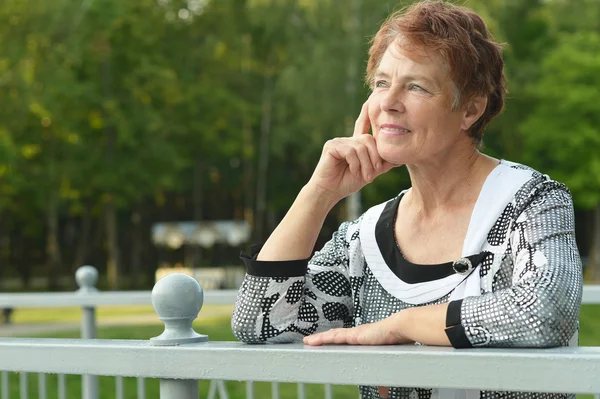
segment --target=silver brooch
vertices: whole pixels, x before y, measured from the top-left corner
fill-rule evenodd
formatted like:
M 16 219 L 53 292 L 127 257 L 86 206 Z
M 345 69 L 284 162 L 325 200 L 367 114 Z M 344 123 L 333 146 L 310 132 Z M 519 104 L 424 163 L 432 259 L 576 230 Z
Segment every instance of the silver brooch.
M 473 270 L 473 266 L 470 260 L 466 258 L 461 258 L 455 261 L 454 261 L 452 266 L 455 272 L 459 274 L 464 275 L 468 274 Z

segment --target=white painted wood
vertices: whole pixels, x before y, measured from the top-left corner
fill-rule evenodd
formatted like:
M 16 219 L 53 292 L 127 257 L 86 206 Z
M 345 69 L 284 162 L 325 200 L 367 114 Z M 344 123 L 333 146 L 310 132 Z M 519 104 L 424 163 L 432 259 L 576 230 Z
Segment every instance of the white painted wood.
M 137 399 L 145 399 L 146 397 L 146 393 L 145 378 L 141 377 L 138 377 L 137 380 Z
M 160 379 L 160 399 L 199 399 L 198 385 L 198 381 L 194 380 L 184 380 L 164 379 Z
M 115 379 L 115 395 L 116 399 L 124 399 L 124 380 L 122 376 L 116 376 Z
M 209 389 L 207 396 L 207 399 L 215 399 L 216 397 L 217 388 L 216 384 L 216 380 L 210 380 Z
M 324 384 L 325 398 L 326 399 L 333 399 L 333 388 L 331 384 Z
M 82 307 L 89 306 L 93 307 L 111 305 L 109 306 L 130 305 L 151 305 L 151 291 L 114 291 L 112 292 L 80 293 L 20 293 L 0 294 L 0 308 L 7 307 L 19 308 L 38 307 Z M 237 290 L 210 290 L 204 292 L 204 304 L 220 304 L 229 305 L 234 304 L 238 293 Z M 583 288 L 583 293 L 582 304 L 600 304 L 600 285 L 585 285 Z
M 219 395 L 220 399 L 229 399 L 228 394 L 225 383 L 226 382 L 222 380 L 218 380 L 217 384 L 219 392 Z
M 303 383 L 298 383 L 297 386 L 297 395 L 298 399 L 306 399 L 305 391 L 305 387 Z
M 151 305 L 151 291 L 113 291 L 111 292 L 93 292 L 85 293 L 81 292 L 65 293 L 20 293 L 0 294 L 0 308 L 5 307 L 21 308 L 36 307 L 80 307 L 91 306 L 93 307 L 111 305 L 111 306 L 128 305 Z M 234 304 L 238 291 L 236 290 L 215 290 L 211 291 L 204 291 L 204 304 L 220 304 L 229 305 Z
M 386 346 L 382 347 L 340 346 L 306 347 L 302 344 L 250 345 L 234 342 L 211 342 L 165 347 L 150 346 L 147 341 L 125 340 L 103 340 L 4 338 L 0 340 L 0 370 L 54 373 L 141 376 L 152 378 L 209 379 L 343 384 L 427 386 L 434 388 L 485 389 L 547 392 L 600 393 L 600 347 L 569 347 L 550 349 L 475 349 L 457 350 L 450 348 L 419 346 Z M 297 364 L 311 364 L 311 367 L 298 369 Z M 330 373 L 343 368 L 345 373 Z M 469 373 L 459 373 L 455 370 L 469 370 Z M 435 368 L 437 373 L 425 372 Z M 531 370 L 537 370 L 533 379 Z
M 47 389 L 46 378 L 46 374 L 42 373 L 38 373 L 38 398 L 41 399 L 46 399 L 47 397 Z
M 246 384 L 246 399 L 254 399 L 254 382 L 252 381 L 247 381 Z
M 96 339 L 96 324 L 95 307 L 82 307 L 81 332 L 81 337 L 84 339 Z M 82 375 L 82 399 L 99 399 L 99 386 L 98 377 L 94 375 Z
M 2 390 L 1 391 L 1 399 L 9 399 L 9 373 L 2 370 L 1 375 L 1 382 L 0 382 Z
M 20 386 L 20 398 L 23 399 L 28 399 L 28 373 L 26 372 L 22 372 L 19 374 Z
M 58 398 L 61 399 L 66 399 L 66 376 L 63 374 L 58 374 L 57 377 L 57 384 Z

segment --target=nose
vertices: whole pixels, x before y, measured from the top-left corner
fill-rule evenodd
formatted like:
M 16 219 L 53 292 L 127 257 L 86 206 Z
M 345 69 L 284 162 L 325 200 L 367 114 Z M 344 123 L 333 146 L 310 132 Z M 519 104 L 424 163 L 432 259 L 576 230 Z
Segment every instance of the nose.
M 402 95 L 398 90 L 396 90 L 392 87 L 386 91 L 380 103 L 380 107 L 382 111 L 387 112 L 405 112 L 405 107 Z

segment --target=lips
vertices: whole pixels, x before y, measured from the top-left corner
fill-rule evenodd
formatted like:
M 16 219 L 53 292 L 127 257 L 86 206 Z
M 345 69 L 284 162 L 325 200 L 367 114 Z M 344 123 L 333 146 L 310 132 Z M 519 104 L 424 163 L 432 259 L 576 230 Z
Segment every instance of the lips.
M 411 133 L 411 131 L 405 127 L 401 125 L 395 124 L 384 124 L 380 125 L 380 131 L 382 134 L 389 135 L 404 135 L 410 133 Z

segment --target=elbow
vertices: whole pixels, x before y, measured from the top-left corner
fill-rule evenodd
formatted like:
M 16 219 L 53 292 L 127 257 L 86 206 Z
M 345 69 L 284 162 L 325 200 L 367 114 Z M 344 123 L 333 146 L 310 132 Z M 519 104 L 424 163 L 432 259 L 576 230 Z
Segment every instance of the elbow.
M 581 290 L 575 290 L 569 294 L 563 293 L 554 297 L 547 305 L 545 317 L 541 318 L 540 326 L 537 330 L 537 340 L 540 347 L 548 348 L 573 345 L 577 343 L 577 337 L 579 325 L 579 311 L 581 303 Z
M 255 329 L 253 324 L 246 321 L 242 320 L 238 317 L 234 314 L 231 320 L 231 329 L 233 334 L 235 338 L 241 342 L 248 344 L 259 344 L 266 342 L 259 335 L 255 333 Z

